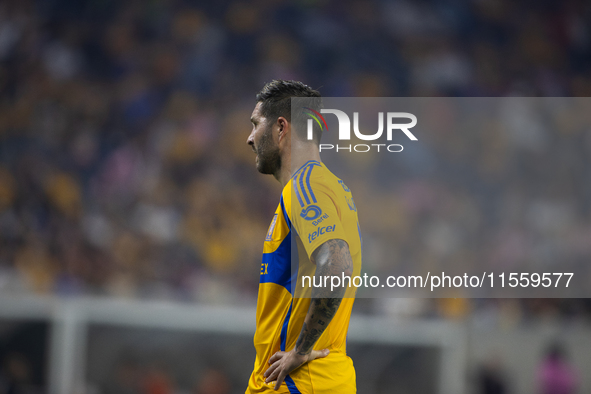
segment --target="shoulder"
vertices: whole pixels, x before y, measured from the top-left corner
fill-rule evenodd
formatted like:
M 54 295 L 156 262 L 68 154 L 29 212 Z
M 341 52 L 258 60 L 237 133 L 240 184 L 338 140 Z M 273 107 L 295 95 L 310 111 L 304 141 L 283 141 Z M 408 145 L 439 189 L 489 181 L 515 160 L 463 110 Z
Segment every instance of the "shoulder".
M 332 195 L 338 180 L 322 163 L 315 161 L 310 161 L 303 166 L 295 173 L 291 179 L 292 198 L 292 202 L 298 202 L 302 206 L 317 203 L 318 195 Z
M 307 182 L 310 180 L 316 180 L 326 169 L 323 163 L 315 160 L 311 160 L 307 162 L 296 171 L 291 178 L 292 182 Z
M 324 188 L 332 188 L 339 180 L 326 166 L 325 164 L 317 161 L 309 161 L 296 172 L 292 177 L 291 181 L 293 186 L 306 191 L 311 188 L 315 188 L 319 187 Z

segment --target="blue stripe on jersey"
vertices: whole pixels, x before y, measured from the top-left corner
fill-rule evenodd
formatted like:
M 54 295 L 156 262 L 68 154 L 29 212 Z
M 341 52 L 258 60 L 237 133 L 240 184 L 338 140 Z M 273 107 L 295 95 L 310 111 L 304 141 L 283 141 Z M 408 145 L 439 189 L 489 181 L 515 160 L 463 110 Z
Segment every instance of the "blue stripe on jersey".
M 301 207 L 303 207 L 312 203 L 317 203 L 317 201 L 311 187 L 310 180 L 312 170 L 314 166 L 321 166 L 320 162 L 310 160 L 299 169 L 292 177 L 295 192 Z M 304 177 L 307 187 L 307 191 L 304 183 Z M 311 198 L 311 200 L 308 196 L 308 192 Z M 300 186 L 298 189 L 298 181 Z M 305 204 L 303 203 L 305 198 Z
M 282 195 L 280 199 L 280 204 L 284 217 L 289 229 L 291 230 L 292 224 L 291 226 L 291 221 L 288 216 L 285 207 L 283 197 Z
M 292 275 L 291 280 L 291 290 L 292 296 L 294 293 L 294 291 L 297 284 L 297 278 L 299 270 L 299 255 L 297 243 L 297 239 L 300 238 L 295 227 L 289 233 L 291 240 L 291 271 Z
M 292 301 L 288 310 L 287 314 L 283 323 L 280 335 L 280 349 L 281 351 L 285 351 L 286 344 L 287 330 L 288 328 L 291 315 L 293 303 L 293 298 Z
M 306 183 L 311 196 L 314 203 L 317 203 L 317 201 L 311 187 L 310 183 L 310 179 L 313 168 L 315 165 L 319 165 L 320 164 L 312 163 L 309 166 L 309 168 L 306 179 Z
M 293 303 L 293 298 L 284 321 L 280 335 L 280 351 L 286 351 L 286 344 L 287 332 L 291 315 Z M 287 375 L 284 380 L 284 381 L 287 386 L 290 393 L 295 394 L 301 394 L 295 383 L 291 377 Z
M 303 165 L 295 172 L 294 173 L 291 177 L 291 178 L 295 178 L 304 168 L 310 164 L 319 165 L 321 164 L 317 161 L 313 160 L 309 160 Z
M 290 252 L 293 251 L 293 255 L 290 254 L 288 262 L 289 267 L 287 267 L 286 273 L 288 276 L 291 272 L 289 283 L 292 286 L 288 289 L 292 295 L 294 294 L 291 287 L 295 287 L 297 283 L 297 277 L 299 270 L 299 261 L 297 245 L 296 240 L 297 234 L 294 228 L 293 232 L 290 232 L 286 238 L 289 237 L 290 241 L 291 248 Z M 280 350 L 285 351 L 286 344 L 287 334 L 293 303 L 293 298 L 282 326 L 282 329 L 280 335 Z M 298 265 L 292 266 L 293 263 Z
M 291 256 L 291 232 L 287 234 L 287 235 L 276 250 L 271 253 L 263 253 L 262 263 L 267 265 L 267 274 L 260 275 L 260 283 L 274 283 L 284 287 L 292 294 Z
M 303 194 L 306 201 L 306 205 L 310 204 L 310 199 L 309 199 L 305 189 L 304 183 L 304 179 L 305 169 L 300 173 L 299 178 L 299 183 Z
M 299 192 L 299 190 L 297 184 L 297 179 L 294 179 L 293 182 L 294 187 L 295 191 L 295 193 L 299 202 L 302 208 L 303 206 L 304 208 L 304 204 Z
M 295 383 L 292 378 L 288 375 L 287 375 L 284 380 L 291 394 L 302 394 L 296 386 Z

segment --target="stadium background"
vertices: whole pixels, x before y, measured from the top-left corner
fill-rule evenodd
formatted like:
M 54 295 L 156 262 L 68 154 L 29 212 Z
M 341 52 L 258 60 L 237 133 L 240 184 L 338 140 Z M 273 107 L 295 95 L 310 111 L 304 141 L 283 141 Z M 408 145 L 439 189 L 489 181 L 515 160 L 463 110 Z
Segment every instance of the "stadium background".
M 254 358 L 249 323 L 238 318 L 251 315 L 255 304 L 262 242 L 280 192 L 275 180 L 256 173 L 252 152 L 246 144 L 255 94 L 271 78 L 300 79 L 328 96 L 591 96 L 591 8 L 586 1 L 433 0 L 407 1 L 293 1 L 262 0 L 251 2 L 3 0 L 0 11 L 0 391 L 39 393 L 64 389 L 87 393 L 242 393 Z M 451 133 L 430 149 L 437 171 L 416 172 L 405 166 L 391 168 L 398 173 L 392 220 L 400 220 L 400 259 L 405 265 L 438 255 L 441 245 L 453 238 L 458 261 L 493 258 L 503 262 L 532 259 L 576 259 L 588 264 L 591 253 L 591 130 L 573 129 L 467 139 Z M 353 310 L 358 321 L 370 321 L 416 333 L 412 340 L 397 337 L 350 343 L 360 377 L 360 392 L 439 393 L 448 361 L 428 332 L 431 327 L 455 334 L 460 354 L 456 378 L 465 393 L 536 393 L 546 349 L 556 340 L 563 345 L 584 392 L 588 392 L 591 305 L 588 299 L 455 300 L 359 300 Z M 59 325 L 69 319 L 86 318 L 80 347 Z M 85 366 L 70 376 L 54 367 L 72 355 Z M 104 302 L 108 311 L 122 309 L 116 318 L 107 317 L 94 302 Z M 469 242 L 460 235 L 469 223 L 477 242 Z M 175 318 L 195 312 L 191 320 L 175 328 Z M 477 188 L 462 188 L 476 177 L 486 180 Z M 146 313 L 134 321 L 127 312 L 138 309 Z M 215 318 L 217 309 L 238 319 Z M 204 319 L 220 325 L 205 327 Z

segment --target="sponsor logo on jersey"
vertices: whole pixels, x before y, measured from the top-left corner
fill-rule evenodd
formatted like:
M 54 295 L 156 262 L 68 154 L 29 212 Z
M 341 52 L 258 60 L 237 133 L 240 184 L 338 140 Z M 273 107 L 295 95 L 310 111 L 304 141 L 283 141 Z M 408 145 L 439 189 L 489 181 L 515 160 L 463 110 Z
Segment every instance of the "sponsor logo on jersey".
M 346 186 L 342 180 L 340 180 L 338 181 L 346 192 L 350 192 L 350 189 Z
M 316 226 L 322 222 L 325 219 L 329 218 L 329 215 L 327 214 L 323 214 L 321 217 L 311 223 L 315 226 Z
M 356 206 L 352 197 L 350 198 L 349 199 L 346 195 L 345 198 L 347 202 L 349 209 L 356 212 L 357 211 Z
M 269 228 L 266 236 L 265 241 L 270 241 L 272 240 L 272 236 L 276 225 L 277 221 L 278 214 L 275 214 L 273 218 Z
M 322 211 L 321 208 L 315 205 L 310 205 L 302 209 L 302 210 L 300 214 L 301 217 L 308 221 L 313 221 L 317 219 L 322 215 Z
M 308 237 L 309 243 L 310 243 L 317 238 L 322 235 L 327 233 L 334 232 L 336 228 L 336 223 L 335 225 L 323 227 L 319 228 L 313 232 L 309 234 L 308 233 Z

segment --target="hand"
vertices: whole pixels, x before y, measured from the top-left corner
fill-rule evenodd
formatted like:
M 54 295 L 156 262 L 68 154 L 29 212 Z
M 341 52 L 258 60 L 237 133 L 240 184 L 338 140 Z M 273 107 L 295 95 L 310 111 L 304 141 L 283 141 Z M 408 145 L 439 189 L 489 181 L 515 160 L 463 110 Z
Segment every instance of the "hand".
M 271 357 L 268 363 L 271 365 L 264 374 L 265 382 L 268 383 L 272 381 L 276 381 L 274 389 L 278 390 L 283 381 L 288 374 L 302 365 L 317 358 L 324 358 L 330 353 L 329 349 L 318 350 L 312 350 L 308 355 L 301 355 L 296 352 L 295 348 L 288 352 L 278 351 Z

